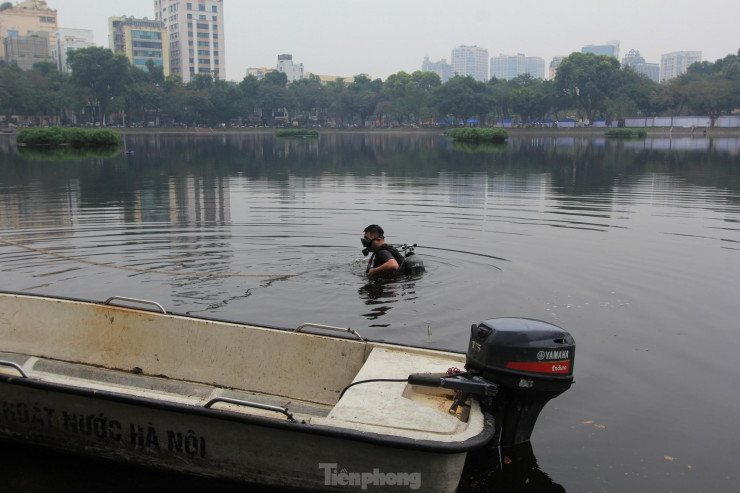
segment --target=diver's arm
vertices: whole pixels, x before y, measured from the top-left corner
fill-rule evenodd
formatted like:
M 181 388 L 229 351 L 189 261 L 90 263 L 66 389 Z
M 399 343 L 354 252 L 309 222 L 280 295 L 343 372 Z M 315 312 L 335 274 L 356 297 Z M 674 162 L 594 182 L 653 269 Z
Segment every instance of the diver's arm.
M 388 259 L 388 261 L 381 265 L 368 271 L 368 276 L 371 277 L 381 276 L 394 273 L 399 267 L 398 263 L 394 258 Z

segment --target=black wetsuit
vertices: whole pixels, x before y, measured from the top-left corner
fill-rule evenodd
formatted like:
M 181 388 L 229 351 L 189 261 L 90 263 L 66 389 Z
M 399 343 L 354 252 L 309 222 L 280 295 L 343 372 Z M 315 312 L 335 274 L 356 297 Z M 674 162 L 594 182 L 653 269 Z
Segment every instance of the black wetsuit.
M 374 253 L 370 260 L 374 269 L 384 264 L 393 258 L 395 258 L 400 268 L 404 260 L 404 256 L 396 249 L 388 244 L 384 244 Z M 398 272 L 388 274 L 389 278 L 393 276 Z

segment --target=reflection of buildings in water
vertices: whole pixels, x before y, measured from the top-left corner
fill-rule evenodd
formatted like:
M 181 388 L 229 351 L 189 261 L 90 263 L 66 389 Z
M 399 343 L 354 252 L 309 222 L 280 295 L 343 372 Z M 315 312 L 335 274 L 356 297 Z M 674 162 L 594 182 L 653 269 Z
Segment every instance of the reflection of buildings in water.
M 725 152 L 732 156 L 736 156 L 740 155 L 740 139 L 736 138 L 715 138 L 711 140 L 711 148 L 716 151 Z
M 63 193 L 56 196 L 50 196 L 41 182 L 33 182 L 27 186 L 11 189 L 0 194 L 0 228 L 19 229 L 34 227 L 68 227 L 73 224 L 74 217 L 78 215 L 80 206 L 79 182 L 75 180 L 69 180 Z
M 171 177 L 169 185 L 169 193 L 168 198 L 170 206 L 168 219 L 172 224 L 187 225 L 223 225 L 231 222 L 231 209 L 230 196 L 227 179 L 223 177 L 203 177 L 192 175 L 183 178 Z
M 17 147 L 14 140 L 8 136 L 4 136 L 6 138 L 1 138 L 2 136 L 0 136 L 0 151 L 4 153 L 10 153 L 11 151 L 15 151 Z
M 489 213 L 496 214 L 499 208 L 517 206 L 534 201 L 543 201 L 547 199 L 548 192 L 552 186 L 552 178 L 550 174 L 544 173 L 534 173 L 523 176 L 516 176 L 508 174 L 502 174 L 491 177 L 484 173 L 467 176 L 456 176 L 441 172 L 439 181 L 440 187 L 447 190 L 450 198 L 450 203 L 458 207 L 483 211 L 483 221 Z

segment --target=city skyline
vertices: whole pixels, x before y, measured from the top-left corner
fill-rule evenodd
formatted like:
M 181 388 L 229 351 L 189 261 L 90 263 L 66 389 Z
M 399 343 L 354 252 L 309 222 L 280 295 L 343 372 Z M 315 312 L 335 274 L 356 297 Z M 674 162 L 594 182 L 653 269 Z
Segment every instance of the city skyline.
M 425 56 L 434 61 L 444 58 L 450 61 L 452 49 L 461 45 L 475 45 L 488 50 L 489 58 L 504 53 L 522 53 L 543 58 L 547 66 L 554 56 L 566 56 L 590 44 L 603 44 L 610 40 L 619 40 L 623 54 L 634 48 L 650 63 L 660 63 L 661 55 L 678 51 L 702 51 L 702 60 L 712 61 L 737 52 L 740 42 L 736 34 L 736 20 L 740 14 L 740 3 L 723 0 L 706 0 L 699 9 L 694 2 L 657 0 L 649 3 L 627 0 L 607 9 L 601 3 L 578 0 L 526 1 L 501 4 L 480 0 L 462 0 L 453 6 L 442 0 L 375 1 L 370 9 L 365 2 L 341 0 L 322 0 L 321 7 L 298 0 L 285 0 L 278 9 L 270 2 L 224 1 L 225 44 L 229 54 L 225 79 L 240 81 L 249 67 L 276 67 L 278 55 L 289 53 L 303 64 L 307 73 L 348 76 L 364 73 L 383 79 L 402 70 L 410 73 L 420 69 Z M 59 28 L 93 29 L 96 44 L 108 47 L 107 17 L 127 16 L 155 18 L 154 2 L 150 0 L 129 0 L 123 4 L 109 0 L 47 0 L 47 6 L 57 10 Z

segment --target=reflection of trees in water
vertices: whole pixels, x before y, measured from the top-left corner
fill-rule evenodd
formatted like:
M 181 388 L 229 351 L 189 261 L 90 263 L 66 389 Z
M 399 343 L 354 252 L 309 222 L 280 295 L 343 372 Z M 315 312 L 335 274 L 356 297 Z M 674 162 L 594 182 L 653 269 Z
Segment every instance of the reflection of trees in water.
M 499 492 L 503 493 L 525 491 L 529 491 L 541 493 L 565 493 L 565 488 L 551 479 L 546 472 L 542 471 L 539 467 L 530 442 L 526 442 L 514 447 L 500 448 L 487 447 L 468 454 L 461 481 L 457 491 L 461 493 L 479 493 Z
M 562 195 L 570 197 L 608 194 L 630 182 L 630 177 L 650 172 L 671 173 L 691 184 L 740 191 L 740 177 L 736 167 L 738 139 L 709 139 L 700 145 L 690 139 L 648 139 L 636 142 L 608 141 L 602 138 L 544 135 L 512 136 L 505 149 L 461 149 L 443 136 L 427 134 L 415 135 L 361 133 L 326 133 L 315 139 L 276 139 L 272 134 L 204 135 L 130 134 L 124 136 L 126 149 L 136 152 L 132 157 L 119 155 L 105 159 L 84 157 L 59 163 L 51 170 L 51 163 L 21 158 L 14 152 L 2 151 L 0 170 L 6 184 L 10 186 L 22 185 L 32 180 L 39 181 L 50 189 L 64 190 L 71 179 L 80 179 L 80 197 L 94 201 L 98 196 L 126 205 L 136 201 L 135 192 L 145 186 L 150 193 L 167 195 L 172 184 L 184 179 L 197 180 L 200 188 L 206 188 L 226 177 L 241 177 L 274 181 L 277 187 L 289 187 L 290 177 L 317 177 L 327 173 L 336 175 L 429 178 L 485 173 L 490 177 L 501 176 L 525 178 L 533 174 L 548 174 L 551 182 L 549 187 L 556 199 Z M 419 186 L 414 182 L 398 181 L 395 186 Z

